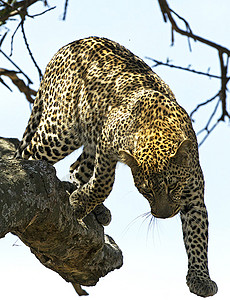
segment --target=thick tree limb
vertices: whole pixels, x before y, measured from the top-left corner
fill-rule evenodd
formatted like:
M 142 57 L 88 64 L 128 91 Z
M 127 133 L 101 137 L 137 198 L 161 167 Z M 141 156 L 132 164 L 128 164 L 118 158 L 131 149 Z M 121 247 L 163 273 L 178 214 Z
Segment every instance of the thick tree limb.
M 17 235 L 31 250 L 43 265 L 55 271 L 67 281 L 72 283 L 76 291 L 81 294 L 87 294 L 79 285 L 91 286 L 96 284 L 100 277 L 104 276 L 109 272 L 122 266 L 122 253 L 111 237 L 104 235 L 103 227 L 98 223 L 92 213 L 85 218 L 83 223 L 79 223 L 76 219 L 72 208 L 69 203 L 69 199 L 68 195 L 73 189 L 73 185 L 67 182 L 62 182 L 56 177 L 55 168 L 44 161 L 30 161 L 9 159 L 13 156 L 18 140 L 14 139 L 6 139 L 0 138 L 0 168 L 1 172 L 0 181 L 0 238 L 3 238 L 9 231 Z

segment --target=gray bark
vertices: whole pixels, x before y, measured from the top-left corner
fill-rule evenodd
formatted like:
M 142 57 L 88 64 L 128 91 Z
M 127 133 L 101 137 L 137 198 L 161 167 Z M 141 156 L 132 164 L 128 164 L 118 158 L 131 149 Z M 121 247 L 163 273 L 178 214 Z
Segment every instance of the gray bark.
M 30 247 L 31 251 L 39 260 L 42 264 L 56 272 L 67 281 L 72 283 L 76 291 L 80 294 L 87 294 L 79 285 L 91 286 L 96 284 L 100 277 L 104 276 L 109 272 L 122 266 L 122 252 L 110 236 L 104 235 L 104 229 L 97 221 L 95 217 L 92 213 L 87 216 L 83 222 L 78 222 L 69 203 L 69 194 L 74 190 L 72 183 L 60 181 L 56 176 L 55 168 L 44 161 L 35 161 L 17 160 L 13 159 L 15 148 L 19 142 L 17 139 L 6 139 L 0 138 L 0 168 L 1 172 L 0 181 L 0 239 L 10 232 L 18 236 L 26 245 Z

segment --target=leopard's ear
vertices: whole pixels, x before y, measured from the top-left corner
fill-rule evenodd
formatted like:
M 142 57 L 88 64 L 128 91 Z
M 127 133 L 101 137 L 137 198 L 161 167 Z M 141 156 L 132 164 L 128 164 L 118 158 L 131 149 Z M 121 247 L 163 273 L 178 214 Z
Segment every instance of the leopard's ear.
M 184 139 L 186 140 L 182 141 L 175 153 L 172 155 L 171 156 L 171 160 L 175 163 L 182 166 L 188 167 L 189 165 L 189 154 L 191 150 L 192 146 L 192 141 L 188 139 Z
M 132 170 L 137 167 L 138 167 L 138 164 L 136 159 L 135 158 L 129 151 L 125 150 L 121 150 L 119 151 L 119 155 L 121 162 L 122 162 L 128 165 Z

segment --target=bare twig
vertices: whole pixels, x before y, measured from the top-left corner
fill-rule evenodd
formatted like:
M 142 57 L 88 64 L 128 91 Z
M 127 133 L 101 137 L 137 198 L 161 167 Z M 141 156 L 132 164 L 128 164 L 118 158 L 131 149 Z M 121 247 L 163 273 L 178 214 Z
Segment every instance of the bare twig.
M 26 46 L 30 56 L 34 64 L 38 71 L 40 80 L 41 80 L 42 76 L 43 76 L 41 71 L 39 67 L 34 58 L 28 43 L 25 32 L 24 27 L 24 21 L 22 21 L 21 24 L 21 28 L 24 40 Z
M 16 28 L 12 36 L 11 37 L 11 49 L 10 56 L 12 56 L 13 52 L 13 45 L 14 37 L 16 33 L 21 25 L 21 21 Z
M 203 132 L 206 131 L 206 134 L 199 144 L 199 146 L 201 146 L 210 134 L 215 128 L 219 123 L 220 121 L 220 119 L 215 122 L 213 126 L 209 130 L 209 126 L 213 118 L 217 111 L 220 101 L 220 98 L 217 102 L 217 103 L 207 123 L 205 127 L 196 134 L 199 135 Z
M 220 79 L 223 77 L 216 75 L 215 75 L 205 72 L 199 71 L 192 69 L 191 69 L 188 67 L 183 67 L 174 65 L 167 62 L 165 63 L 149 57 L 145 57 L 145 58 L 150 60 L 156 63 L 156 64 L 151 67 L 153 68 L 161 65 L 171 67 L 169 68 L 174 68 L 190 72 L 200 75 L 208 76 L 210 78 L 215 78 Z
M 205 136 L 201 141 L 199 144 L 199 147 L 203 144 L 210 134 L 216 127 L 219 123 L 217 120 L 216 123 L 210 128 L 212 129 L 207 130 L 205 129 L 207 128 L 203 128 L 199 133 L 199 134 L 204 131 L 206 130 L 206 135 Z
M 68 5 L 68 0 L 65 0 L 65 4 L 64 9 L 63 18 L 62 19 L 63 21 L 66 20 L 67 9 Z
M 16 63 L 14 63 L 14 61 L 10 58 L 8 58 L 10 57 L 6 55 L 5 52 L 3 52 L 0 48 L 0 53 L 2 53 L 6 59 L 10 61 L 11 64 L 12 62 L 13 66 L 15 66 L 18 70 L 19 72 L 25 76 L 28 81 L 29 84 L 33 84 L 33 83 L 29 77 L 20 69 Z
M 4 81 L 0 76 L 0 83 L 2 84 L 12 92 L 12 90 Z
M 54 6 L 42 12 L 37 14 L 31 15 L 28 14 L 28 17 L 34 18 L 38 16 L 40 16 L 56 8 L 56 6 Z
M 210 116 L 208 121 L 205 127 L 197 133 L 198 135 L 202 133 L 204 131 L 205 131 L 209 134 L 210 133 L 209 126 L 213 118 L 217 111 L 220 101 L 220 100 L 219 98 L 211 115 L 212 116 Z M 220 121 L 215 122 L 217 123 Z
M 0 41 L 0 48 L 8 32 L 8 28 L 7 30 L 2 37 Z
M 85 296 L 90 295 L 83 289 L 82 289 L 81 285 L 77 283 L 72 283 L 72 285 L 79 296 Z
M 201 107 L 206 105 L 210 103 L 214 100 L 219 96 L 219 91 L 215 96 L 209 99 L 202 103 L 198 104 L 196 108 L 191 112 L 190 117 L 191 119 L 193 115 L 193 114 L 199 110 L 200 107 L 201 109 Z

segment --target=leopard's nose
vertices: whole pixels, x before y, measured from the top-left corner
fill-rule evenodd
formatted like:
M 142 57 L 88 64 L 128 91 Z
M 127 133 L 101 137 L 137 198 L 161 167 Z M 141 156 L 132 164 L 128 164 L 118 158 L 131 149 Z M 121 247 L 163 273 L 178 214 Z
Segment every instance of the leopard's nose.
M 172 214 L 171 212 L 163 211 L 159 212 L 155 212 L 151 211 L 151 213 L 154 217 L 163 219 L 170 218 Z
M 154 217 L 159 218 L 160 218 L 164 219 L 169 218 L 175 215 L 175 210 L 168 204 L 164 205 L 155 206 L 155 207 L 151 209 L 151 213 Z

